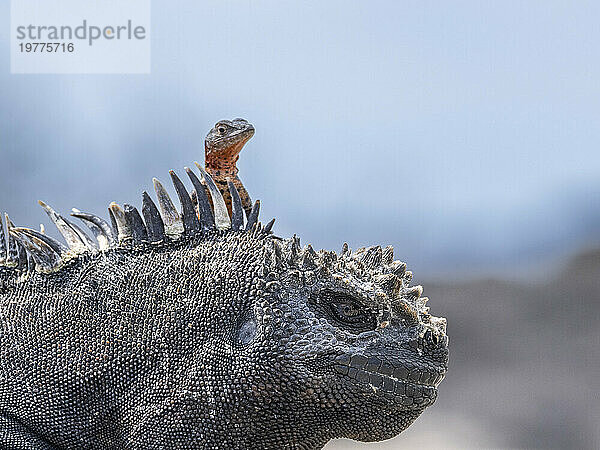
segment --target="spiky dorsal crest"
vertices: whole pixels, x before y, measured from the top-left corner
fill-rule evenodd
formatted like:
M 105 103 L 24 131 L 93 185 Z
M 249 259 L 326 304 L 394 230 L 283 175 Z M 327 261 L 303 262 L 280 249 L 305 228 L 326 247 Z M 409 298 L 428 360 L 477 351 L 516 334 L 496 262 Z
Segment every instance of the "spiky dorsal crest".
M 145 191 L 142 195 L 142 215 L 134 206 L 126 204 L 122 207 L 112 201 L 108 209 L 111 224 L 96 215 L 73 209 L 71 214 L 87 225 L 95 239 L 90 238 L 81 228 L 58 213 L 43 201 L 39 202 L 66 242 L 66 246 L 40 231 L 22 227 L 15 227 L 6 214 L 7 232 L 0 216 L 0 267 L 29 271 L 34 270 L 44 273 L 57 272 L 68 262 L 84 254 L 120 248 L 129 248 L 145 244 L 157 245 L 179 240 L 185 237 L 195 237 L 217 232 L 243 232 L 257 238 L 269 236 L 275 219 L 263 227 L 258 220 L 260 201 L 256 201 L 245 223 L 239 195 L 234 185 L 229 182 L 229 188 L 233 201 L 233 214 L 230 220 L 224 199 L 210 176 L 199 164 L 195 163 L 201 172 L 201 180 L 189 168 L 185 168 L 194 188 L 193 195 L 189 194 L 184 185 L 174 171 L 169 172 L 181 205 L 181 213 L 177 210 L 166 190 L 159 180 L 153 179 L 159 208 Z M 213 209 L 208 200 L 207 191 L 212 199 Z

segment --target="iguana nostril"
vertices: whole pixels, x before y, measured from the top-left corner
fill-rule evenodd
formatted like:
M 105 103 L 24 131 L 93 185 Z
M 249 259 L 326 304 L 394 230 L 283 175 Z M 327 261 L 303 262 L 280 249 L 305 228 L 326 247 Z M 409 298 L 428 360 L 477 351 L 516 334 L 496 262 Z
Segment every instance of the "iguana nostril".
M 437 346 L 440 340 L 438 335 L 434 333 L 430 330 L 427 330 L 424 336 L 424 341 L 429 345 L 433 346 Z

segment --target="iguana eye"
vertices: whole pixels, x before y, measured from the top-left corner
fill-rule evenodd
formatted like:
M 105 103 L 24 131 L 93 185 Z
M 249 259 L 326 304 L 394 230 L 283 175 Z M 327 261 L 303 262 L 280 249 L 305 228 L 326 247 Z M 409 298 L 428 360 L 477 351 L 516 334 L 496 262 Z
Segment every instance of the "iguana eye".
M 357 306 L 349 303 L 333 302 L 330 305 L 331 310 L 338 320 L 350 322 L 355 323 L 361 319 L 362 312 L 357 308 Z
M 376 320 L 373 313 L 366 308 L 357 300 L 347 295 L 334 292 L 328 290 L 320 293 L 318 302 L 323 306 L 330 317 L 341 324 L 346 325 L 354 330 L 359 332 L 371 330 L 376 328 Z

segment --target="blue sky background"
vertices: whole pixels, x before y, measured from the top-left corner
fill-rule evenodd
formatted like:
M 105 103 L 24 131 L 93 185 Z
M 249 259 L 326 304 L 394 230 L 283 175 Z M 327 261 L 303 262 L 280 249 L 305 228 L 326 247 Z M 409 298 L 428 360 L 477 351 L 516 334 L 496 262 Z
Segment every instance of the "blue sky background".
M 277 218 L 276 232 L 284 237 L 296 233 L 317 247 L 338 249 L 345 240 L 353 247 L 378 243 L 395 245 L 397 255 L 419 274 L 504 272 L 533 267 L 600 240 L 600 113 L 599 4 L 595 2 L 526 1 L 479 2 L 375 1 L 282 2 L 154 1 L 152 7 L 152 73 L 148 75 L 10 75 L 9 2 L 0 3 L 0 204 L 21 226 L 48 222 L 36 202 L 40 197 L 66 214 L 72 206 L 104 214 L 109 201 L 141 203 L 140 191 L 150 189 L 153 175 L 168 182 L 168 170 L 203 160 L 203 138 L 216 120 L 244 116 L 258 128 L 239 162 L 240 174 L 252 196 L 263 201 L 263 219 Z

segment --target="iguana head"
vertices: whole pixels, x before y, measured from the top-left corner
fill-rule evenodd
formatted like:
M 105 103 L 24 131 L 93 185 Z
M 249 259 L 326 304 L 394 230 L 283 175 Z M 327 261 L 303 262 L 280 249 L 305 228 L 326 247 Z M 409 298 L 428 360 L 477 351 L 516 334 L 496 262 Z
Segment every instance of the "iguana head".
M 46 298 L 64 308 L 36 334 L 36 342 L 42 342 L 39 360 L 49 365 L 42 370 L 59 380 L 66 366 L 79 368 L 64 375 L 70 377 L 59 394 L 78 404 L 91 388 L 99 402 L 108 397 L 115 412 L 114 434 L 139 447 L 159 445 L 181 448 L 319 448 L 332 438 L 343 437 L 366 441 L 388 439 L 403 431 L 437 396 L 437 387 L 446 373 L 448 352 L 444 320 L 429 315 L 420 286 L 410 287 L 411 275 L 404 263 L 393 260 L 393 248 L 369 247 L 351 252 L 345 244 L 341 252 L 315 251 L 309 246 L 301 247 L 298 238 L 282 239 L 271 233 L 272 221 L 265 227 L 258 222 L 258 201 L 245 221 L 239 197 L 231 181 L 232 213 L 229 217 L 223 197 L 208 174 L 200 166 L 203 182 L 188 168 L 187 172 L 197 194 L 195 206 L 181 180 L 170 172 L 182 209 L 176 209 L 163 185 L 155 179 L 158 207 L 144 192 L 142 214 L 133 206 L 110 204 L 112 226 L 96 216 L 76 210 L 72 213 L 87 224 L 97 239 L 97 245 L 78 227 L 45 204 L 41 204 L 67 241 L 69 249 L 43 233 L 9 224 L 8 251 L 1 236 L 0 247 L 20 279 L 4 283 L 6 290 L 19 284 L 57 286 L 56 293 L 45 293 Z M 52 344 L 57 338 L 78 351 L 66 353 Z M 204 184 L 213 200 L 209 204 Z
M 241 352 L 262 366 L 276 368 L 260 377 L 271 388 L 259 391 L 260 396 L 278 404 L 277 411 L 293 410 L 302 412 L 293 418 L 298 427 L 302 424 L 316 436 L 322 431 L 325 440 L 338 437 L 367 441 L 388 439 L 400 433 L 428 406 L 436 401 L 438 385 L 446 374 L 448 357 L 445 320 L 431 316 L 420 286 L 408 287 L 412 276 L 401 261 L 393 261 L 393 248 L 370 247 L 351 252 L 345 244 L 340 254 L 326 251 L 315 252 L 310 246 L 300 247 L 298 237 L 285 240 L 271 239 L 264 242 L 269 249 L 266 259 L 264 295 L 255 301 L 252 312 L 240 327 Z

